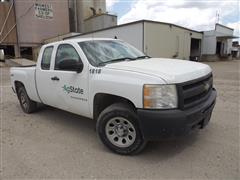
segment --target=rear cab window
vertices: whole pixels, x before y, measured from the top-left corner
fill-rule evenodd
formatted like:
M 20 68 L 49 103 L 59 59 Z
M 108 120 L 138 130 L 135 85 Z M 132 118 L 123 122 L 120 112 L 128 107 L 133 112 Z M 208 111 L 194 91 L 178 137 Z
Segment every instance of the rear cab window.
M 42 57 L 41 65 L 41 69 L 45 70 L 49 70 L 50 68 L 52 54 L 53 50 L 53 46 L 48 46 L 50 47 L 46 47 L 44 50 Z

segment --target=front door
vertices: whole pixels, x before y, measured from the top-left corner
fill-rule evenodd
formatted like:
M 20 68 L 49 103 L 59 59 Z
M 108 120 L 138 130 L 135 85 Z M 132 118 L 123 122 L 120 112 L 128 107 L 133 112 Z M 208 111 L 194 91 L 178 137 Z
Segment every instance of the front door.
M 81 48 L 74 44 L 60 44 L 57 49 L 56 53 L 53 76 L 57 79 L 54 83 L 55 83 L 55 90 L 57 95 L 57 99 L 56 99 L 58 108 L 78 114 L 89 117 L 88 93 L 88 67 L 87 63 L 82 62 L 80 55 L 77 51 Z M 82 72 L 78 73 L 75 71 L 71 71 L 63 70 L 59 67 L 59 63 L 63 60 L 73 60 L 84 63 Z

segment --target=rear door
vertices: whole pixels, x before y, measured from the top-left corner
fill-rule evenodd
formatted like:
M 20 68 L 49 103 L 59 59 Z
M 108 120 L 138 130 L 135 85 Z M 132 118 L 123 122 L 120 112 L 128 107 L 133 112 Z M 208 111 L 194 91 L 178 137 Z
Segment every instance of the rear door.
M 50 106 L 57 107 L 57 103 L 58 105 L 57 101 L 56 103 L 57 95 L 55 91 L 55 84 L 54 84 L 52 79 L 54 76 L 54 72 L 51 68 L 51 63 L 52 65 L 54 61 L 50 61 L 54 58 L 55 54 L 54 56 L 55 47 L 53 46 L 47 46 L 42 50 L 41 50 L 39 59 L 38 60 L 38 65 L 36 71 L 36 85 L 38 92 L 40 98 L 43 103 Z

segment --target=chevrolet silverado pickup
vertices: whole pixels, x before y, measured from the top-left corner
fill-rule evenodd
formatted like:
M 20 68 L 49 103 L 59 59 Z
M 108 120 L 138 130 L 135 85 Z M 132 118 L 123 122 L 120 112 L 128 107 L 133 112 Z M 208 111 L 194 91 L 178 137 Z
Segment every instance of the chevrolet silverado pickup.
M 77 38 L 48 44 L 41 47 L 36 66 L 22 67 L 14 67 L 10 70 L 12 89 L 17 94 L 22 110 L 26 113 L 31 113 L 35 111 L 40 103 L 67 111 L 96 120 L 96 131 L 102 143 L 115 153 L 124 154 L 134 154 L 140 152 L 144 147 L 148 141 L 169 137 L 174 137 L 188 134 L 195 129 L 200 129 L 205 127 L 209 122 L 216 100 L 216 91 L 213 86 L 213 77 L 211 68 L 207 65 L 201 63 L 175 59 L 153 58 L 146 55 L 132 46 L 120 40 L 100 38 L 83 39 Z

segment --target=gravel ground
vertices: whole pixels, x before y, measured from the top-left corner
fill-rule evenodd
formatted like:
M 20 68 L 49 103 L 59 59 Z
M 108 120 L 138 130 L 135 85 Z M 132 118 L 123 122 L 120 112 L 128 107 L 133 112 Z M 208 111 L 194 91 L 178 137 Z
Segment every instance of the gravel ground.
M 123 179 L 130 178 L 163 179 L 239 179 L 239 91 L 239 71 L 240 61 L 231 61 L 229 62 L 219 62 L 207 63 L 213 68 L 215 80 L 214 82 L 218 92 L 218 97 L 216 106 L 210 123 L 205 129 L 186 137 L 179 138 L 172 140 L 157 142 L 151 142 L 143 152 L 136 156 L 122 156 L 111 153 L 100 143 L 94 130 L 95 122 L 91 120 L 66 112 L 52 108 L 43 108 L 36 113 L 30 115 L 24 114 L 21 110 L 16 97 L 11 90 L 9 78 L 9 69 L 6 67 L 0 69 L 1 80 L 0 84 L 1 118 L 1 160 L 0 179 L 26 179 L 53 178 L 58 179 L 101 178 L 108 179 L 119 178 Z

